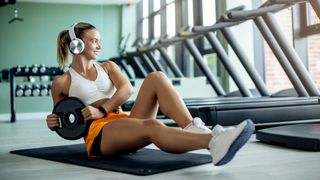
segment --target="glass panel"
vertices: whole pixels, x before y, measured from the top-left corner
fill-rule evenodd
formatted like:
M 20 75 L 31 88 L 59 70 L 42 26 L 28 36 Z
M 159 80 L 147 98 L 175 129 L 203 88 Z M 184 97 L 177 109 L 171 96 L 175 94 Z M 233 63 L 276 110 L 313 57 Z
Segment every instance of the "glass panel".
M 202 9 L 203 15 L 202 13 L 203 19 L 203 24 L 204 26 L 213 25 L 216 21 L 216 12 L 215 1 L 209 0 L 202 0 Z
M 208 54 L 203 56 L 204 60 L 204 61 L 208 66 L 214 75 L 217 76 L 218 72 L 217 74 L 217 56 L 214 52 L 214 54 Z
M 175 25 L 175 4 L 173 3 L 167 6 L 167 34 L 170 36 L 174 36 L 176 34 Z
M 161 1 L 159 0 L 154 0 L 153 3 L 154 6 L 153 9 L 155 11 L 159 10 L 161 5 L 160 4 Z
M 159 14 L 155 16 L 154 19 L 154 34 L 155 38 L 159 38 L 161 34 L 161 25 L 160 18 L 160 14 Z
M 193 26 L 194 24 L 194 19 L 193 4 L 193 0 L 188 0 L 188 25 Z
M 148 8 L 149 4 L 149 0 L 143 0 L 143 17 L 147 17 L 149 14 L 149 6 Z
M 143 39 L 148 39 L 149 35 L 148 25 L 149 21 L 148 19 L 144 19 L 143 22 L 143 31 L 142 29 L 143 33 L 142 31 Z
M 215 1 L 209 0 L 202 0 L 202 9 L 203 25 L 206 26 L 212 25 L 214 24 L 216 20 L 215 5 Z M 211 47 L 209 43 L 206 38 L 202 38 L 204 39 L 203 44 L 204 42 L 204 49 L 210 49 Z

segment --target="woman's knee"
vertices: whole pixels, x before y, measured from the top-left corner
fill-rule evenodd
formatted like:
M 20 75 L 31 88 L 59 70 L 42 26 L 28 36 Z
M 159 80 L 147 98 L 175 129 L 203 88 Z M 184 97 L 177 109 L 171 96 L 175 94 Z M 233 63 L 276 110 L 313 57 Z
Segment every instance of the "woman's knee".
M 142 125 L 148 128 L 149 129 L 150 129 L 161 126 L 165 126 L 162 122 L 156 119 L 145 119 L 144 121 L 143 119 Z
M 155 71 L 157 72 L 152 72 L 148 74 L 147 79 L 158 80 L 168 80 L 167 76 L 165 75 L 166 74 L 160 71 Z

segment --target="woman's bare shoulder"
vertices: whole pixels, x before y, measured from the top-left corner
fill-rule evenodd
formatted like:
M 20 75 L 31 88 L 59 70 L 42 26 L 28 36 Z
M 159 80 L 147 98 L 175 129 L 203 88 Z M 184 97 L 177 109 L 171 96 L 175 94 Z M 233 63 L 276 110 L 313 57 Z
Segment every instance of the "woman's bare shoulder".
M 57 76 L 53 79 L 52 84 L 53 85 L 59 86 L 63 86 L 67 84 L 64 84 L 70 81 L 70 74 L 69 72 L 65 72 L 64 74 Z
M 117 64 L 110 60 L 109 61 L 103 62 L 101 65 L 103 68 L 107 73 L 110 72 L 111 72 L 118 69 L 119 68 Z
M 54 95 L 58 97 L 68 96 L 69 89 L 71 81 L 71 76 L 69 72 L 65 72 L 65 73 L 59 76 L 56 76 L 54 80 L 52 82 L 52 95 Z

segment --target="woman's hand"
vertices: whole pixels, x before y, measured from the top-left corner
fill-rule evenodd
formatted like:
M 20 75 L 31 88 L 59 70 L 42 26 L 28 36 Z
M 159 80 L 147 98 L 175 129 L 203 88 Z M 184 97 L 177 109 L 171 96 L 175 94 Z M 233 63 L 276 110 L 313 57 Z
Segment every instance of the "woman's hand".
M 99 109 L 89 105 L 89 106 L 86 107 L 81 110 L 83 116 L 85 121 L 88 120 L 98 119 L 104 117 L 105 113 L 104 115 Z
M 46 120 L 48 128 L 52 130 L 57 127 L 59 127 L 59 116 L 55 114 L 51 114 L 47 115 L 47 116 Z

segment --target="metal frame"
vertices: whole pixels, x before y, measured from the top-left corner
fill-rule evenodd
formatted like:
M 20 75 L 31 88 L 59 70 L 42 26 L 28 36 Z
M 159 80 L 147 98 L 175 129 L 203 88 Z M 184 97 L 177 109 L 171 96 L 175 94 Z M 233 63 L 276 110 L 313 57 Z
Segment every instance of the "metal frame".
M 214 35 L 207 35 L 209 34 L 213 34 L 212 32 L 220 30 L 222 33 L 224 37 L 228 42 L 238 57 L 241 63 L 245 69 L 255 85 L 262 96 L 269 96 L 270 94 L 265 85 L 263 81 L 254 67 L 250 64 L 249 59 L 244 52 L 239 44 L 236 40 L 232 33 L 228 28 L 229 27 L 237 25 L 243 22 L 241 21 L 229 21 L 224 20 L 223 16 L 222 16 L 219 21 L 215 24 L 211 26 L 205 26 L 207 27 L 199 26 L 195 26 L 193 29 L 194 32 L 199 33 L 204 33 L 207 38 Z M 231 63 L 226 63 L 230 61 L 230 60 L 223 61 L 225 60 L 224 58 L 220 58 L 221 61 L 228 66 L 231 66 L 226 68 L 227 71 L 234 72 L 233 68 Z M 222 56 L 226 56 L 223 50 L 221 45 L 217 46 L 221 46 L 219 51 L 214 47 L 218 45 L 211 44 L 216 51 L 218 55 Z M 220 44 L 220 42 L 216 40 L 215 43 Z
M 309 14 L 307 8 L 307 4 L 301 4 L 300 7 L 301 15 L 300 13 L 301 18 L 300 16 L 301 21 L 300 22 L 301 30 L 300 35 L 303 37 L 311 35 L 320 33 L 320 23 L 311 25 L 309 24 L 308 19 Z M 309 1 L 311 6 L 312 7 L 319 18 L 320 20 L 320 0 L 311 0 Z
M 310 25 L 308 21 L 309 12 L 308 9 L 307 4 L 301 4 L 300 7 L 301 15 L 301 19 L 300 23 L 301 29 L 300 35 L 304 37 L 305 36 L 309 36 L 311 35 L 320 33 L 320 23 L 316 24 L 314 24 Z M 320 19 L 320 4 L 319 0 L 313 0 L 311 1 L 310 2 L 311 6 L 314 10 Z
M 275 39 L 263 20 L 262 17 L 258 17 L 253 20 L 258 28 L 266 41 L 276 57 L 281 66 L 287 75 L 294 88 L 299 96 L 308 96 L 307 92 L 303 86 L 294 70 L 291 66 L 287 58 L 283 52 Z
M 294 69 L 307 91 L 310 96 L 319 96 L 320 92 L 315 83 L 312 79 L 310 75 L 307 71 L 300 58 L 297 54 L 293 47 L 291 46 L 282 30 L 280 29 L 274 16 L 272 13 L 266 13 L 266 14 L 262 16 L 267 25 L 273 34 L 282 50 L 287 57 L 291 65 Z

